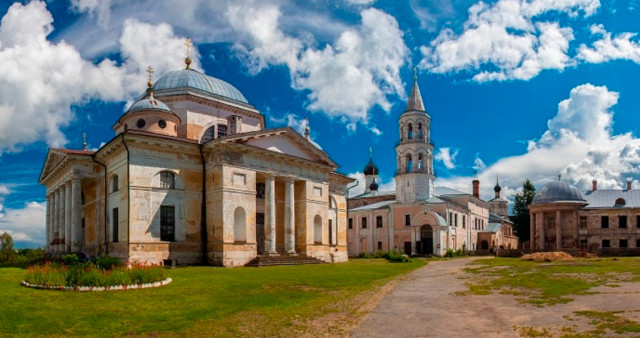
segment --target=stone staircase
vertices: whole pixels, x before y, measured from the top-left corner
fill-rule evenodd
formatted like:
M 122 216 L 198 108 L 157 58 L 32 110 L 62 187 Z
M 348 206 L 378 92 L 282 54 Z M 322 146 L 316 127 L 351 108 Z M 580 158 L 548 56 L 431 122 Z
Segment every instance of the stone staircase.
M 321 264 L 325 263 L 321 260 L 303 255 L 292 255 L 282 254 L 278 256 L 259 255 L 246 264 L 245 266 L 250 267 L 281 266 L 293 265 L 312 264 Z

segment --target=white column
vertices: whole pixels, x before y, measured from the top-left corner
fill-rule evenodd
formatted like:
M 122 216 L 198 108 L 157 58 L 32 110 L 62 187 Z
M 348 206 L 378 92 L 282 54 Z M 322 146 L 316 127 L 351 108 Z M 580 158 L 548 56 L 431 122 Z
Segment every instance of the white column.
M 289 254 L 295 254 L 295 217 L 294 188 L 294 184 L 293 180 L 285 180 L 285 213 L 284 217 L 285 227 L 285 251 Z
M 46 216 L 45 227 L 46 235 L 45 250 L 47 253 L 51 252 L 51 242 L 52 238 L 51 223 L 51 202 L 50 197 L 48 194 L 46 197 Z
M 58 216 L 58 223 L 59 239 L 58 252 L 65 252 L 65 244 L 62 243 L 65 239 L 65 200 L 66 202 L 65 195 L 65 186 L 61 185 L 58 191 L 58 206 L 57 210 Z
M 82 251 L 82 245 L 84 240 L 81 236 L 81 214 L 82 210 L 81 189 L 81 184 L 80 180 L 76 178 L 72 180 L 71 187 L 71 221 L 72 243 L 71 247 L 73 252 Z
M 268 245 L 267 253 L 270 255 L 277 255 L 276 246 L 276 213 L 275 190 L 275 181 L 273 176 L 270 175 L 266 177 L 265 186 L 265 227 L 268 232 Z
M 64 210 L 65 216 L 65 252 L 72 252 L 72 236 L 71 225 L 72 221 L 71 204 L 71 182 L 65 182 L 65 206 Z

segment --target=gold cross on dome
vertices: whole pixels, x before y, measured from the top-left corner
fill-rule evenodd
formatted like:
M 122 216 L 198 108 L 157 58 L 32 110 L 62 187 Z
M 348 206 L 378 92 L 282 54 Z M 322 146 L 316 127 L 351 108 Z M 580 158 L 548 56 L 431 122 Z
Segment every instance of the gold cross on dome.
M 87 143 L 86 141 L 87 137 L 86 133 L 83 133 L 83 150 L 85 150 L 86 152 L 87 148 Z
M 148 74 L 148 81 L 151 85 L 153 80 L 153 75 L 154 71 L 152 66 L 149 66 L 146 71 Z
M 191 45 L 192 47 L 191 41 L 189 37 L 187 37 L 184 44 L 185 44 L 186 50 L 186 58 L 190 58 L 190 53 Z

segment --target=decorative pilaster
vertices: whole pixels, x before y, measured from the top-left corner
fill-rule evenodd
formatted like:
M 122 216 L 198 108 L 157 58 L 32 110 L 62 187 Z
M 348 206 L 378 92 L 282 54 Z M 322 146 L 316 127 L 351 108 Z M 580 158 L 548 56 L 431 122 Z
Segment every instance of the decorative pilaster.
M 285 251 L 289 254 L 295 254 L 295 219 L 294 188 L 294 184 L 293 180 L 285 180 L 285 213 L 284 217 L 285 227 Z
M 72 237 L 71 246 L 71 251 L 77 252 L 82 250 L 82 243 L 84 239 L 81 239 L 81 215 L 82 209 L 81 188 L 81 184 L 80 179 L 74 178 L 71 183 L 71 239 Z
M 537 219 L 537 215 L 532 212 L 530 212 L 530 250 L 533 251 L 536 249 L 535 244 L 535 232 Z
M 275 189 L 275 181 L 273 176 L 269 175 L 265 181 L 265 227 L 268 231 L 268 246 L 267 253 L 270 255 L 277 255 L 276 246 L 276 212 Z
M 580 248 L 580 238 L 579 233 L 580 223 L 580 219 L 577 211 L 575 211 L 573 216 L 574 220 L 574 226 L 575 224 L 574 233 L 574 242 L 575 248 Z
M 71 230 L 72 223 L 71 200 L 72 202 L 71 189 L 71 182 L 67 181 L 65 184 L 65 206 L 64 210 L 65 216 L 65 252 L 72 252 L 72 228 Z
M 546 249 L 546 243 L 545 228 L 543 212 L 539 212 L 537 218 L 537 223 L 539 227 L 540 231 L 540 250 L 545 251 Z
M 557 209 L 556 214 L 556 241 L 556 250 L 560 250 L 562 247 L 562 230 L 560 222 L 561 218 L 561 211 Z

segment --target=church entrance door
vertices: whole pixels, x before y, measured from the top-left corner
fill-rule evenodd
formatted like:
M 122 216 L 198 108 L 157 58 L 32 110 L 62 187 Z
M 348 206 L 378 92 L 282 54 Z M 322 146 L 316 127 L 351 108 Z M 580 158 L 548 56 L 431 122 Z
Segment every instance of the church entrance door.
M 265 217 L 264 213 L 256 213 L 256 236 L 257 250 L 257 254 L 261 255 L 265 253 L 265 230 L 264 221 Z
M 433 230 L 431 226 L 429 225 L 423 225 L 421 228 L 421 242 L 420 253 L 427 255 L 432 255 L 433 253 Z

